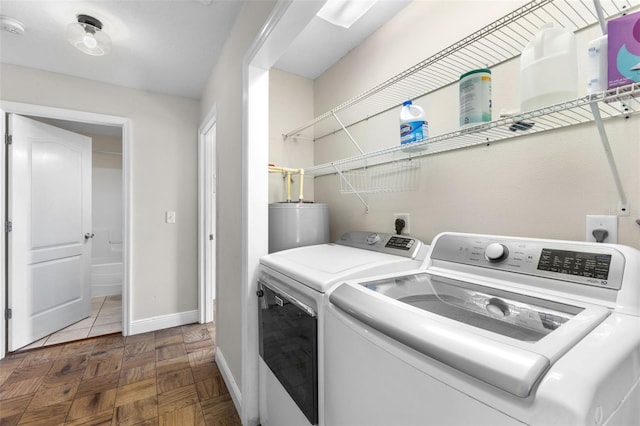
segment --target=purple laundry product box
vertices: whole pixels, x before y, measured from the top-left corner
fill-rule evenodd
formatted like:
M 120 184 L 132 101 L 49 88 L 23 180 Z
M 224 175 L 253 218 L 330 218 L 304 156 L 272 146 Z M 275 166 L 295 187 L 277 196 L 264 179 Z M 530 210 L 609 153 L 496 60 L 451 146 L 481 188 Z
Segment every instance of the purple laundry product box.
M 608 39 L 608 88 L 610 89 L 640 81 L 640 11 L 608 21 L 607 27 Z

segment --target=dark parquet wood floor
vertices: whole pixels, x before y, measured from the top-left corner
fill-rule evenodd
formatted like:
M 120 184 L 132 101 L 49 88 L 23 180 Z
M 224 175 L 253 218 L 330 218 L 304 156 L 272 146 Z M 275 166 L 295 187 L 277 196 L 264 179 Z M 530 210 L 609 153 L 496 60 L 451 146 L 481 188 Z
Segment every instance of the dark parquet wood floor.
M 11 354 L 0 362 L 0 425 L 85 425 L 89 426 L 116 425 L 240 425 L 239 418 L 214 358 L 214 324 L 194 324 L 132 336 L 110 335 Z

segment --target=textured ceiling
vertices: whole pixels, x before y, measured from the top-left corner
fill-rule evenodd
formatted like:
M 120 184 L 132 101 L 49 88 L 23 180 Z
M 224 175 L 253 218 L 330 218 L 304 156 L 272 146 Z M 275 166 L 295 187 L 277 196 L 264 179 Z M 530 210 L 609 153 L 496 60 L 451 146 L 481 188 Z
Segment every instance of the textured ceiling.
M 19 65 L 144 90 L 197 99 L 201 97 L 205 84 L 218 58 L 243 2 L 238 0 L 142 0 L 72 1 L 0 0 L 0 14 L 20 21 L 26 27 L 23 36 L 0 30 L 0 62 Z M 408 4 L 410 0 L 379 0 L 370 11 L 348 30 L 333 25 L 316 17 L 294 41 L 286 53 L 276 65 L 279 69 L 313 79 L 320 75 Z M 66 40 L 67 25 L 76 21 L 77 14 L 91 15 L 103 22 L 103 30 L 111 37 L 113 45 L 110 54 L 100 57 L 87 55 L 74 48 Z M 322 2 L 325 0 L 301 0 Z
M 242 5 L 241 1 L 197 1 L 185 0 L 163 1 L 62 1 L 0 0 L 0 14 L 21 21 L 26 26 L 23 36 L 0 31 L 0 62 L 40 69 L 145 90 L 198 99 Z M 112 39 L 112 50 L 107 56 L 95 57 L 82 53 L 66 41 L 67 24 L 75 22 L 77 14 L 88 14 L 102 21 L 104 30 Z

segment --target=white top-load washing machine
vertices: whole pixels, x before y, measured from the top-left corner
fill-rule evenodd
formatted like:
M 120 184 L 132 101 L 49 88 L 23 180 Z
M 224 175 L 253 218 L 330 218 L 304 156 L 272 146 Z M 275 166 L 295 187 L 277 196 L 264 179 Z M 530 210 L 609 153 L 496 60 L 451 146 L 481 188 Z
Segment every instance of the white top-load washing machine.
M 260 421 L 263 426 L 298 426 L 314 424 L 324 425 L 324 374 L 323 345 L 324 331 L 322 306 L 325 292 L 338 282 L 348 279 L 415 269 L 424 261 L 428 247 L 415 238 L 389 234 L 362 232 L 347 232 L 337 242 L 296 248 L 273 253 L 261 258 L 258 288 L 259 304 L 259 348 L 260 352 L 259 369 L 260 386 L 259 391 Z
M 333 287 L 327 296 L 324 333 L 332 339 L 325 344 L 325 421 L 327 425 L 574 425 L 640 425 L 640 252 L 627 246 L 453 233 L 444 233 L 435 238 L 423 267 L 415 271 L 349 281 Z

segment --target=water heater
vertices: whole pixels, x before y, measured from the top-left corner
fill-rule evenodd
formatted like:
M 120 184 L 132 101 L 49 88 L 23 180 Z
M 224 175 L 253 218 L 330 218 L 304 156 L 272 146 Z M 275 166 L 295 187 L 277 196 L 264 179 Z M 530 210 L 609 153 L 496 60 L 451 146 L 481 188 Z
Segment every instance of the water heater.
M 325 243 L 329 243 L 329 210 L 327 204 L 319 203 L 298 203 L 280 202 L 269 204 L 269 253 L 296 247 Z

